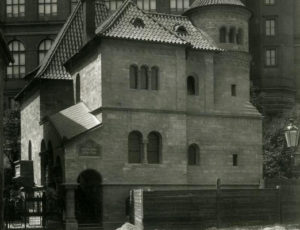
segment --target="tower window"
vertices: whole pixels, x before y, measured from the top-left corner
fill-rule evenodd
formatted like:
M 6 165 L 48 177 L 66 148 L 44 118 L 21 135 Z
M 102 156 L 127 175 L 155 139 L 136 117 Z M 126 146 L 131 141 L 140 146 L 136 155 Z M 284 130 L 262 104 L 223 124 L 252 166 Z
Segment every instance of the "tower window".
M 189 8 L 190 4 L 190 0 L 170 0 L 170 8 L 171 12 L 178 12 L 183 11 Z
M 156 9 L 156 0 L 137 0 L 137 6 L 141 9 L 148 11 L 155 11 Z
M 238 44 L 243 44 L 244 37 L 243 34 L 243 30 L 240 28 L 238 31 L 236 38 L 237 45 Z
M 137 89 L 138 87 L 138 70 L 137 66 L 133 65 L 131 65 L 130 68 L 130 88 L 133 89 Z
M 190 76 L 187 79 L 187 94 L 190 95 L 197 95 L 197 89 L 196 84 L 197 82 L 195 78 L 196 77 Z
M 57 0 L 39 0 L 39 15 L 42 16 L 56 16 L 57 14 Z
M 25 0 L 6 0 L 6 13 L 7 17 L 24 17 L 25 15 Z
M 266 19 L 265 24 L 265 34 L 268 36 L 275 36 L 276 30 L 275 32 L 276 23 L 275 19 Z
M 229 36 L 229 42 L 231 43 L 235 43 L 236 31 L 234 27 L 232 27 L 231 29 L 230 27 Z
M 226 43 L 226 39 L 227 31 L 226 27 L 222 27 L 220 30 L 220 43 Z
M 141 89 L 148 89 L 148 79 L 149 81 L 148 74 L 148 67 L 146 66 L 142 66 L 141 69 L 140 84 Z
M 194 144 L 193 144 L 189 146 L 188 151 L 188 165 L 199 165 L 200 158 L 199 153 L 199 149 L 198 145 Z
M 151 89 L 154 90 L 158 90 L 158 82 L 159 78 L 158 74 L 159 72 L 158 67 L 152 67 L 151 70 Z
M 236 90 L 236 86 L 237 85 L 233 84 L 231 86 L 231 96 L 236 96 L 237 95 Z
M 277 62 L 277 53 L 276 48 L 268 48 L 267 50 L 266 48 L 265 58 L 265 62 L 266 66 L 276 66 Z
M 12 54 L 14 59 L 14 63 L 10 63 L 8 67 L 7 68 L 7 77 L 10 78 L 22 78 L 25 74 L 25 48 L 22 42 L 18 41 L 13 41 L 8 44 L 9 48 Z
M 233 154 L 232 156 L 232 160 L 233 166 L 238 166 L 238 155 L 237 154 Z

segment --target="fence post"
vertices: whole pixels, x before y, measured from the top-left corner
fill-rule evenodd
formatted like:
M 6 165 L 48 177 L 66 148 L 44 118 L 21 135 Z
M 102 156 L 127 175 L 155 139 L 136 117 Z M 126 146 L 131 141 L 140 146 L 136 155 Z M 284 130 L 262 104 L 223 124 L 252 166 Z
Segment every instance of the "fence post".
M 278 185 L 277 187 L 276 185 L 277 193 L 278 209 L 279 219 L 279 223 L 282 224 L 282 208 L 281 193 L 281 186 Z
M 220 207 L 220 203 L 221 187 L 221 179 L 218 178 L 217 180 L 216 193 L 216 210 L 217 224 L 218 229 L 221 225 Z

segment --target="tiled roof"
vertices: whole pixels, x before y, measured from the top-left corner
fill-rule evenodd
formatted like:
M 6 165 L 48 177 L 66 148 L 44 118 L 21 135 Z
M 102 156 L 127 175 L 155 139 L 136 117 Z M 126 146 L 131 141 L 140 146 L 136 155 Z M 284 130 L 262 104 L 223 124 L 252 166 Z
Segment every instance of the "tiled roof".
M 176 32 L 175 30 L 176 26 L 182 26 L 186 29 L 186 33 L 177 33 L 177 35 L 189 43 L 194 49 L 211 50 L 220 50 L 214 43 L 214 41 L 203 31 L 198 28 L 195 27 L 188 18 L 189 17 L 174 15 L 166 14 L 152 13 L 151 16 L 161 24 L 170 30 Z
M 146 13 L 141 10 L 130 0 L 126 0 L 121 7 L 96 30 L 96 33 L 101 36 L 114 38 L 118 38 L 135 40 L 144 41 L 148 41 L 172 44 L 186 45 L 189 43 L 183 39 L 173 32 L 169 30 L 165 27 L 156 21 L 151 15 Z M 141 25 L 140 26 L 134 23 L 135 18 L 136 19 L 140 20 Z
M 51 116 L 50 117 L 49 119 L 56 129 L 62 139 L 63 138 L 70 139 L 81 134 L 94 128 L 100 125 L 102 123 L 95 116 L 91 114 L 89 110 L 84 103 L 79 103 L 59 112 Z
M 192 8 L 204 6 L 215 5 L 231 5 L 246 6 L 239 0 L 195 0 L 191 6 L 190 5 L 190 9 Z
M 79 51 L 83 44 L 82 36 L 83 30 L 83 8 L 82 3 L 83 2 L 79 1 L 74 11 L 68 19 L 58 35 L 55 41 L 50 50 L 47 54 L 35 78 L 54 79 L 71 79 L 71 76 L 68 74 L 63 65 L 67 60 Z M 100 0 L 96 0 L 96 14 L 95 21 L 97 27 L 108 17 L 108 11 L 104 3 Z

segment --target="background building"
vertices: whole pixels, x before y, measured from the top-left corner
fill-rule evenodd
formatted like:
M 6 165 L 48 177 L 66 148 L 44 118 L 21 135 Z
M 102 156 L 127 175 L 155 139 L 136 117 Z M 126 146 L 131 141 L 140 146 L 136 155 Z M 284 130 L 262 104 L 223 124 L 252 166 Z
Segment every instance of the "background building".
M 273 114 L 277 114 L 290 109 L 295 105 L 296 96 L 299 99 L 300 87 L 300 69 L 299 65 L 300 59 L 299 37 L 300 29 L 299 19 L 300 5 L 300 0 L 294 0 L 285 1 L 275 0 L 249 0 L 247 3 L 248 7 L 253 11 L 253 16 L 250 22 L 250 51 L 252 55 L 251 78 L 253 85 L 258 88 L 261 94 L 261 102 L 265 113 Z

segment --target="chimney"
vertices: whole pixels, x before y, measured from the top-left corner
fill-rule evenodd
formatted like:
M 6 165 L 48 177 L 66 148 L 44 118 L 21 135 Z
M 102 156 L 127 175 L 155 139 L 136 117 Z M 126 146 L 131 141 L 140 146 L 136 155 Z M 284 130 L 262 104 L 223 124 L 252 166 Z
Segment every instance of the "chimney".
M 96 0 L 81 0 L 83 5 L 83 44 L 85 44 L 92 39 L 95 35 L 95 6 L 96 8 L 95 3 Z

